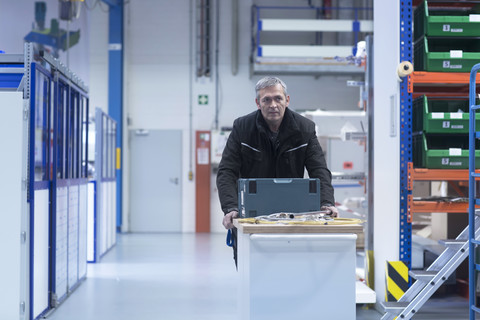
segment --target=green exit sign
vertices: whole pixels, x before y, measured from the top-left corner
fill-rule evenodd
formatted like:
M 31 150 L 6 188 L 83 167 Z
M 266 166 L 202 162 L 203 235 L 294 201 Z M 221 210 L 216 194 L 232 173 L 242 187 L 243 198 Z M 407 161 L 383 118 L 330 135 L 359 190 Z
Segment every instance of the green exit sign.
M 208 105 L 208 95 L 198 95 L 198 104 L 201 105 Z

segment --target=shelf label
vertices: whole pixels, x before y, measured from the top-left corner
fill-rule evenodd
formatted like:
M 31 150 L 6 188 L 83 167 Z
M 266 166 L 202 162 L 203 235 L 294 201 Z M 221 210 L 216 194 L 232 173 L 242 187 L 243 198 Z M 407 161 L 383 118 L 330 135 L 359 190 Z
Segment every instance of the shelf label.
M 469 22 L 480 22 L 480 14 L 470 14 L 469 17 Z
M 454 28 L 456 29 L 451 29 L 451 32 L 458 33 L 462 33 L 463 31 L 463 29 L 461 28 Z
M 462 65 L 452 65 L 449 60 L 445 60 L 444 62 L 443 60 L 443 68 L 452 69 L 461 69 L 462 67 Z
M 120 43 L 109 43 L 108 48 L 109 51 L 118 51 L 122 50 L 122 44 Z
M 442 31 L 447 32 L 451 31 L 450 30 L 450 25 L 443 25 L 443 27 Z
M 450 58 L 463 58 L 463 51 L 461 50 L 450 50 Z
M 462 154 L 462 149 L 460 148 L 449 148 L 449 156 L 461 156 Z
M 450 128 L 450 121 L 443 121 L 442 126 L 442 128 Z
M 463 113 L 459 112 L 455 112 L 457 113 L 450 113 L 450 119 L 463 119 Z
M 432 112 L 431 115 L 432 115 L 432 119 L 444 119 L 444 113 L 442 112 Z

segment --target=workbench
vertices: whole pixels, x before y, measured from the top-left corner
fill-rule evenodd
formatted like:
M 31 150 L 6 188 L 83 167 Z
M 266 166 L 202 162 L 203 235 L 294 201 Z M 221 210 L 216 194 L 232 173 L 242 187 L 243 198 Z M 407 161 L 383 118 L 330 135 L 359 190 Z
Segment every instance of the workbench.
M 240 223 L 234 219 L 234 224 L 238 230 L 239 313 L 242 320 L 318 319 L 355 319 L 356 311 L 356 283 L 355 278 L 357 234 L 363 234 L 363 225 L 297 225 Z

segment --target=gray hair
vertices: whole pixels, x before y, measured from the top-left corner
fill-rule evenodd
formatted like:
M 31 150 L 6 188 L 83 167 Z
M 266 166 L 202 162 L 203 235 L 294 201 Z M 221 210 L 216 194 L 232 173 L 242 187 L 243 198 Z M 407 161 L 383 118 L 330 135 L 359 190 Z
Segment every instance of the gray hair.
M 285 83 L 280 79 L 276 77 L 264 77 L 258 81 L 255 87 L 256 94 L 257 100 L 259 97 L 259 91 L 265 88 L 274 86 L 278 84 L 282 86 L 284 93 L 285 96 L 287 96 L 287 87 Z

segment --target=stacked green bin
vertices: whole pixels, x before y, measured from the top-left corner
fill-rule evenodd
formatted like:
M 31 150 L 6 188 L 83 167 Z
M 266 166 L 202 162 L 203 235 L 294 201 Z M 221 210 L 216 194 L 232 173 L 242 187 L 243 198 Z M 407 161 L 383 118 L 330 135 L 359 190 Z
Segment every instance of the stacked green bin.
M 417 40 L 414 45 L 414 70 L 419 71 L 444 72 L 469 72 L 473 66 L 480 61 L 480 38 L 468 37 L 459 38 L 429 37 L 424 37 Z
M 417 132 L 422 131 L 427 134 L 448 134 L 457 133 L 468 134 L 469 130 L 469 116 L 468 99 L 430 99 L 426 96 L 421 96 L 413 101 L 412 108 L 412 131 Z M 476 125 L 480 128 L 480 114 L 476 114 Z
M 413 162 L 414 166 L 419 168 L 440 169 L 467 169 L 469 165 L 468 135 L 427 135 L 424 133 L 417 133 L 413 135 Z M 476 167 L 480 169 L 480 150 L 475 150 L 476 162 Z
M 480 61 L 480 6 L 467 2 L 450 1 L 457 6 L 446 6 L 446 1 L 440 2 L 444 5 L 440 7 L 429 6 L 426 0 L 416 8 L 414 15 L 414 70 L 419 71 L 444 72 L 469 72 L 473 66 Z M 439 1 L 431 1 L 432 4 Z
M 480 6 L 475 6 L 467 2 L 462 3 L 458 1 L 451 1 L 459 6 L 455 7 L 429 7 L 426 0 L 417 7 L 414 13 L 414 39 L 418 39 L 424 36 L 437 36 L 460 37 L 469 36 L 480 37 Z

